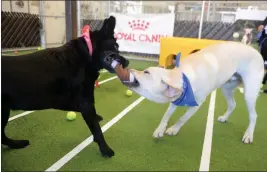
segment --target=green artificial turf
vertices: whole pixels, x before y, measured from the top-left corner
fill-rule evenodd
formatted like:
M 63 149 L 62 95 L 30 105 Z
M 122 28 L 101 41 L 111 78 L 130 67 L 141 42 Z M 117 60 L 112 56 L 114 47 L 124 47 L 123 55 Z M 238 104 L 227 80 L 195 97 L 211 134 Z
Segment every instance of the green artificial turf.
M 266 161 L 267 157 L 267 151 L 266 147 L 267 143 L 267 127 L 266 123 L 267 119 L 267 94 L 261 93 L 258 99 L 256 108 L 258 115 L 256 127 L 254 134 L 254 140 L 252 144 L 245 144 L 241 142 L 241 140 L 248 126 L 248 113 L 244 99 L 244 95 L 237 91 L 235 93 L 235 97 L 237 104 L 237 106 L 233 113 L 230 117 L 228 123 L 221 123 L 217 121 L 217 118 L 222 115 L 223 115 L 227 107 L 223 95 L 220 90 L 217 95 L 215 112 L 215 116 L 212 151 L 211 160 L 211 166 L 210 170 L 223 171 L 267 171 L 267 165 Z
M 16 54 L 14 53 L 15 51 L 16 50 L 8 52 L 2 52 L 2 55 L 21 55 L 28 54 L 38 51 L 36 50 L 22 50 L 17 52 L 19 53 Z
M 201 157 L 210 97 L 206 101 L 202 106 L 198 112 L 184 125 L 176 136 L 169 136 L 165 135 L 164 138 L 157 140 L 152 138 L 152 134 L 158 125 L 168 105 L 164 104 L 156 104 L 146 100 L 142 102 L 113 126 L 104 133 L 107 142 L 115 152 L 115 156 L 110 159 L 102 158 L 96 144 L 92 143 L 60 169 L 60 171 L 155 171 L 198 171 Z M 11 138 L 18 139 L 30 139 L 31 145 L 26 148 L 18 150 L 11 150 L 1 145 L 2 155 L 2 169 L 5 171 L 44 171 L 54 163 L 92 134 L 89 130 L 83 120 L 79 112 L 75 121 L 66 121 L 66 112 L 50 109 L 48 110 L 38 111 L 10 122 L 7 127 L 7 133 Z M 267 107 L 267 94 L 261 93 L 257 103 L 258 120 L 255 132 L 253 144 L 249 145 L 243 144 L 241 140 L 248 125 L 248 114 L 243 96 L 244 95 L 236 91 L 235 96 L 237 107 L 230 118 L 228 122 L 223 124 L 217 121 L 218 116 L 223 115 L 226 109 L 226 103 L 220 90 L 218 89 L 216 99 L 210 171 L 246 171 L 250 170 L 259 171 L 267 171 L 267 166 L 265 161 L 267 158 L 267 151 L 266 147 L 267 139 L 266 135 Z M 96 107 L 98 113 L 105 118 L 101 123 L 101 127 L 105 124 L 138 98 L 139 96 L 135 94 L 131 97 L 125 96 L 126 87 L 122 85 L 118 78 L 106 83 L 95 89 Z M 149 62 L 134 60 L 130 60 L 130 68 L 142 70 L 150 66 L 157 66 L 158 62 Z M 183 115 L 186 109 L 179 106 L 170 121 L 169 126 L 175 123 L 179 117 Z M 107 72 L 101 73 L 100 82 L 116 75 Z M 24 111 L 12 111 L 11 116 L 16 115 Z
M 208 110 L 209 98 L 208 98 L 196 115 L 191 118 L 184 126 L 176 136 L 166 136 L 158 140 L 151 137 L 152 135 L 158 125 L 162 117 L 168 106 L 165 104 L 156 104 L 145 100 L 130 112 L 117 123 L 108 130 L 105 135 L 109 140 L 116 153 L 115 157 L 107 160 L 97 155 L 97 147 L 94 143 L 86 148 L 72 160 L 63 167 L 60 171 L 161 171 L 177 171 L 190 170 L 194 171 L 198 170 L 205 130 L 206 118 Z M 186 108 L 178 107 L 170 121 L 169 126 L 175 123 L 185 112 Z

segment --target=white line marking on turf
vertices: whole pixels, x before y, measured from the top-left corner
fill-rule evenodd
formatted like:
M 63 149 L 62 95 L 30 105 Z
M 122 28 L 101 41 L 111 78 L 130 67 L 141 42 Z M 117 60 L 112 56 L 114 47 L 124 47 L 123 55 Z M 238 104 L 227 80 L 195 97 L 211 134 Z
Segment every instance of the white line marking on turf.
M 204 140 L 202 153 L 200 165 L 199 171 L 209 171 L 210 161 L 211 152 L 212 142 L 213 131 L 214 117 L 215 105 L 216 95 L 216 91 L 217 90 L 213 91 L 211 95 L 209 107 L 207 120 L 206 127 L 205 135 Z
M 119 77 L 115 76 L 110 78 L 109 78 L 105 80 L 99 82 L 99 86 L 101 84 L 103 84 L 107 82 L 115 79 Z
M 35 111 L 26 111 L 22 113 L 9 118 L 9 120 L 7 121 L 11 121 L 16 119 L 27 115 L 34 112 Z
M 86 139 L 72 150 L 46 170 L 44 171 L 57 171 L 75 156 L 85 148 L 91 143 L 93 142 L 93 137 L 92 135 Z M 146 98 L 143 97 L 141 97 L 138 99 L 126 108 L 115 117 L 106 124 L 101 128 L 103 133 L 116 123 L 124 116 L 136 106 Z
M 8 122 L 9 121 L 11 121 L 16 119 L 30 114 L 34 112 L 35 111 L 26 111 L 22 113 L 9 118 Z M 99 85 L 103 84 L 109 81 L 113 80 L 117 78 L 117 76 L 116 76 L 109 78 L 100 82 L 99 81 Z

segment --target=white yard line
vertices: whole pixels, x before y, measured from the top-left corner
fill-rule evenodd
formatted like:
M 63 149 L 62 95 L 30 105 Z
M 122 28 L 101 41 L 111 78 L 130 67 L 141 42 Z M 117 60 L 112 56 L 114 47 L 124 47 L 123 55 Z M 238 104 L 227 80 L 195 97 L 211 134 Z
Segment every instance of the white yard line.
M 8 122 L 9 121 L 11 121 L 16 119 L 30 114 L 34 112 L 35 111 L 26 111 L 22 113 L 9 118 Z M 99 85 L 103 84 L 109 81 L 113 80 L 117 78 L 117 76 L 116 76 L 109 78 L 105 80 L 99 82 Z
M 213 91 L 211 95 L 209 107 L 207 120 L 206 127 L 205 135 L 204 140 L 202 153 L 200 165 L 199 171 L 209 171 L 210 164 L 210 160 L 212 144 L 213 129 L 214 119 L 215 104 L 216 96 L 216 91 L 217 90 Z
M 72 150 L 60 159 L 47 169 L 44 171 L 57 171 L 75 156 L 90 144 L 93 142 L 93 137 L 92 135 L 86 139 Z M 140 103 L 146 98 L 143 97 L 141 97 L 138 99 L 126 108 L 115 117 L 106 124 L 101 128 L 103 133 L 116 123 L 124 116 L 136 106 Z
M 11 121 L 16 119 L 27 115 L 34 112 L 35 111 L 26 111 L 22 113 L 9 118 L 9 120 L 7 121 Z
M 115 76 L 113 77 L 111 77 L 102 81 L 99 82 L 99 86 L 101 84 L 103 84 L 107 82 L 115 79 L 119 77 Z
M 5 53 L 1 54 L 1 55 L 10 56 L 15 56 L 17 55 L 9 54 L 3 54 Z

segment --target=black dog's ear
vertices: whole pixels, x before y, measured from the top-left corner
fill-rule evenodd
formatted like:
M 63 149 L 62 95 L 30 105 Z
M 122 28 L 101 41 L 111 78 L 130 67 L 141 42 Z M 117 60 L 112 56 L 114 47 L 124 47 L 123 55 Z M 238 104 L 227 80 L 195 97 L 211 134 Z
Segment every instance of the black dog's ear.
M 109 18 L 104 20 L 104 23 L 101 29 L 101 33 L 102 31 L 106 37 L 113 37 L 114 35 L 114 31 L 116 24 L 116 18 L 114 16 L 110 16 Z
M 114 16 L 110 16 L 108 20 L 108 28 L 113 31 L 114 31 L 116 24 L 116 18 Z

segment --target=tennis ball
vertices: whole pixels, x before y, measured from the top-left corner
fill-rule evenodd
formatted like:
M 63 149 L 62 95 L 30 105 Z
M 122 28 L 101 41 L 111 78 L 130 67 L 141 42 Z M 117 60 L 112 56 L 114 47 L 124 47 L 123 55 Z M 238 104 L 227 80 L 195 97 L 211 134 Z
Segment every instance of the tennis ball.
M 42 50 L 42 48 L 40 47 L 38 47 L 38 50 Z
M 133 94 L 131 90 L 127 90 L 126 93 L 127 96 L 132 96 L 132 94 Z
M 238 38 L 239 37 L 239 33 L 237 32 L 236 31 L 233 35 L 234 38 Z
M 76 113 L 71 111 L 67 113 L 67 119 L 71 121 L 72 120 L 76 119 Z

